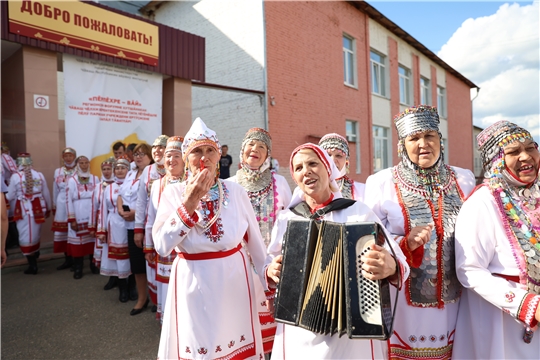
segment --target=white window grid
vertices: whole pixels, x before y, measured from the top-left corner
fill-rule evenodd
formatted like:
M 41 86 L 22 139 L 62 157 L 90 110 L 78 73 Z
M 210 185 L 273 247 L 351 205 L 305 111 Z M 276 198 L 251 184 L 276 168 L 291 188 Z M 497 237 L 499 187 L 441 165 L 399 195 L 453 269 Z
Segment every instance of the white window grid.
M 420 79 L 421 99 L 421 104 L 426 105 L 431 105 L 430 94 L 430 82 L 427 78 L 421 77 Z
M 370 57 L 371 64 L 372 86 L 372 93 L 382 96 L 386 96 L 386 78 L 385 73 L 386 69 L 385 64 L 385 56 L 371 50 Z
M 447 117 L 446 96 L 446 89 L 442 87 L 438 86 L 437 89 L 437 104 L 438 112 L 441 117 L 445 118 Z
M 356 164 L 355 174 L 361 174 L 361 156 L 360 152 L 359 129 L 358 121 L 346 120 L 346 137 L 349 144 L 349 149 L 352 143 L 354 143 Z
M 411 79 L 410 81 L 411 75 L 411 71 L 403 66 L 399 65 L 398 69 L 399 77 L 400 100 L 400 103 L 407 105 L 411 105 L 411 95 L 410 97 L 411 91 L 410 87 Z
M 344 68 L 344 84 L 351 86 L 355 86 L 356 84 L 355 73 L 354 68 L 355 70 L 355 44 L 354 39 L 348 36 L 344 35 L 343 38 L 343 46 Z
M 373 135 L 374 143 L 373 141 L 374 151 L 374 173 L 384 169 L 388 168 L 389 164 L 389 137 L 388 139 L 389 129 L 381 126 L 373 126 Z

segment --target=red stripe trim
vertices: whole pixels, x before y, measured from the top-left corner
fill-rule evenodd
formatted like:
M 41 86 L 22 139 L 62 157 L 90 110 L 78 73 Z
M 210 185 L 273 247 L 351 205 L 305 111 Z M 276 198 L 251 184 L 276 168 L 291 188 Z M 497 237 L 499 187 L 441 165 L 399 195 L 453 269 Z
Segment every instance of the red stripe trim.
M 24 256 L 25 255 L 29 255 L 39 250 L 40 248 L 40 244 L 39 242 L 36 244 L 30 245 L 28 246 L 20 245 L 20 249 Z
M 514 276 L 502 274 L 493 273 L 494 276 L 500 277 L 513 282 L 520 283 L 520 281 L 519 276 Z
M 237 252 L 242 248 L 242 244 L 238 244 L 238 246 L 232 249 L 227 251 L 213 252 L 197 253 L 193 254 L 180 252 L 178 253 L 178 257 L 186 260 L 204 260 L 222 258 L 227 257 Z

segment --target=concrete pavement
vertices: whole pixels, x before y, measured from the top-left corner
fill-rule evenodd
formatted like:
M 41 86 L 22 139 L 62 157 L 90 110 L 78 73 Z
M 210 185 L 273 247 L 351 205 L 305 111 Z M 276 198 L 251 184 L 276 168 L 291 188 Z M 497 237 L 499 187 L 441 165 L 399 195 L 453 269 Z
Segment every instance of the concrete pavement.
M 139 315 L 131 316 L 128 314 L 136 302 L 119 303 L 117 288 L 107 291 L 102 290 L 109 277 L 91 274 L 88 259 L 85 259 L 83 279 L 77 280 L 73 279 L 73 273 L 68 270 L 57 271 L 56 267 L 62 263 L 64 259 L 52 259 L 38 262 L 38 275 L 23 275 L 26 265 L 9 267 L 1 270 L 1 358 L 9 359 L 156 359 L 160 334 L 160 325 L 155 319 L 155 314 L 150 311 L 151 305 Z

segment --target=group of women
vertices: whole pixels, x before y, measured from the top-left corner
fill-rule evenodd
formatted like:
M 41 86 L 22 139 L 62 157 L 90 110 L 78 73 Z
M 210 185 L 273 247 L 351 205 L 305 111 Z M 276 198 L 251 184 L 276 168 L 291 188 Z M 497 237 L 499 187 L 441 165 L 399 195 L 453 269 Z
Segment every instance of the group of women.
M 437 108 L 423 105 L 406 109 L 394 118 L 398 139 L 399 164 L 368 177 L 365 186 L 348 178 L 349 147 L 346 139 L 338 134 L 324 135 L 318 145 L 309 143 L 298 146 L 291 154 L 289 170 L 296 187 L 292 194 L 286 179 L 270 169 L 271 136 L 265 129 L 253 128 L 246 133 L 240 151 L 240 169 L 228 180 L 219 179 L 220 144 L 216 134 L 198 117 L 184 138 L 160 136 L 151 147 L 142 143 L 134 149 L 134 166 L 125 159 L 110 161 L 115 176 L 98 181 L 87 175 L 84 158 L 64 157 L 66 164 L 60 175 L 73 171 L 65 186 L 66 206 L 64 213 L 59 211 L 60 197 L 56 196 L 55 228 L 68 228 L 66 249 L 61 247 L 62 234 L 55 235 L 59 250 L 73 257 L 76 275 L 84 256 L 91 253 L 86 238 L 98 235 L 93 253 L 101 272 L 120 288 L 120 302 L 129 300 L 128 277 L 134 273 L 138 300 L 131 315 L 139 314 L 148 304 L 149 292 L 163 326 L 157 359 L 204 358 L 279 359 L 318 358 L 325 359 L 380 358 L 403 359 L 539 358 L 540 338 L 534 335 L 540 315 L 540 191 L 538 178 L 540 155 L 537 145 L 527 130 L 503 120 L 485 129 L 477 138 L 486 172 L 483 185 L 476 187 L 472 171 L 445 165 Z M 362 275 L 369 280 L 388 279 L 393 293 L 399 292 L 393 334 L 388 340 L 352 340 L 345 337 L 323 335 L 273 320 L 273 300 L 282 274 L 282 243 L 289 221 L 307 216 L 291 210 L 301 204 L 317 221 L 381 223 L 389 241 L 383 246 L 375 245 L 361 257 Z M 96 206 L 95 224 L 76 210 Z M 356 200 L 345 207 L 331 207 L 341 197 Z M 87 206 L 77 206 L 77 201 L 94 196 Z

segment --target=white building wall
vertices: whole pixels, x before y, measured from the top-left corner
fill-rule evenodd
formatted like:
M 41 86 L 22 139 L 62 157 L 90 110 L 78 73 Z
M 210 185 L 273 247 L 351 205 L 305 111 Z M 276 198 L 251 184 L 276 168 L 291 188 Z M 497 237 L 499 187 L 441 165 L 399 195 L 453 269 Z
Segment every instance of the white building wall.
M 155 13 L 155 21 L 205 38 L 206 72 L 206 83 L 253 90 L 265 91 L 264 70 L 265 65 L 263 7 L 262 0 L 230 0 L 226 1 L 208 0 L 180 1 L 164 2 Z M 221 143 L 229 145 L 229 153 L 233 158 L 235 170 L 238 163 L 238 156 L 243 136 L 250 127 L 265 127 L 265 116 L 264 97 L 254 94 L 242 93 L 197 86 L 192 87 L 192 113 L 194 118 L 201 117 L 206 124 L 216 132 Z

